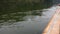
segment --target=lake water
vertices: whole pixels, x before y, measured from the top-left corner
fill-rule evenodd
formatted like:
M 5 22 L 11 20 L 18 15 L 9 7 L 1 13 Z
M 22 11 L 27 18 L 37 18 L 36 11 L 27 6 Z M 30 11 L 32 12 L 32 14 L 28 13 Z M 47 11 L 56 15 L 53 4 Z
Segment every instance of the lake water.
M 22 21 L 16 22 L 10 25 L 5 25 L 7 24 L 2 25 L 0 29 L 0 34 L 42 34 L 43 31 L 46 26 L 50 20 L 53 15 L 54 15 L 56 8 L 57 7 L 50 7 L 52 8 L 44 9 L 42 10 L 44 11 L 42 16 L 37 16 L 39 15 L 33 16 L 35 15 L 30 15 L 23 17 L 24 19 L 24 21 Z

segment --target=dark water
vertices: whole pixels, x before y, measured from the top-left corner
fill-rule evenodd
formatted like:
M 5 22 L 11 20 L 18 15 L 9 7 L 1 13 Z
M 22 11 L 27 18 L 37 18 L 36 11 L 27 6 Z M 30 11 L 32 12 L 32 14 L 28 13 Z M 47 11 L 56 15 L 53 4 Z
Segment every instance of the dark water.
M 53 4 L 60 4 L 60 0 L 53 0 Z
M 8 24 L 10 23 L 7 22 L 3 23 L 3 24 L 0 29 L 0 34 L 42 34 L 43 31 L 46 26 L 50 20 L 50 19 L 53 15 L 54 14 L 57 7 L 50 7 L 52 8 L 44 9 L 42 10 L 44 11 L 42 15 L 43 16 L 35 15 L 28 15 L 24 17 L 23 16 L 24 21 L 14 22 L 13 24 L 9 25 Z M 10 19 L 10 21 L 11 21 L 11 20 Z

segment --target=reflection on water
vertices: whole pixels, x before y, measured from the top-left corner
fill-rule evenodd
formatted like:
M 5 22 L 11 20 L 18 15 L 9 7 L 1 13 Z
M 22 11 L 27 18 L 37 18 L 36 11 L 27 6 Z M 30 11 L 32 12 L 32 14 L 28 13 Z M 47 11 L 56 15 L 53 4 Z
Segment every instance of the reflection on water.
M 24 21 L 15 22 L 17 21 L 13 19 L 12 20 L 8 20 L 7 22 L 3 23 L 3 24 L 0 29 L 0 34 L 41 34 L 45 27 L 48 23 L 50 19 L 55 12 L 56 7 L 51 7 L 53 8 L 43 9 L 44 12 L 42 12 L 42 16 L 36 15 L 28 15 L 23 17 Z M 10 17 L 14 18 L 11 16 L 13 16 L 16 18 L 18 18 L 18 15 L 20 14 L 14 16 L 14 15 L 10 16 Z M 13 24 L 7 23 L 10 22 L 11 22 L 12 21 Z M 5 15 L 4 15 L 5 17 L 2 18 L 8 17 Z M 14 12 L 14 14 L 15 14 L 15 13 Z M 20 16 L 19 15 L 19 17 L 20 17 Z M 3 20 L 2 19 L 2 21 L 3 21 Z M 9 24 L 11 25 L 8 25 Z

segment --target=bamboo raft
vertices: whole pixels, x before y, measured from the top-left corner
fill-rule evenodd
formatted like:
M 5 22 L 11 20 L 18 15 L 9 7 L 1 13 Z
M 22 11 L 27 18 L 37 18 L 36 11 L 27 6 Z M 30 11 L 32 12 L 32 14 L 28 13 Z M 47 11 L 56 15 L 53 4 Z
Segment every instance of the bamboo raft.
M 57 8 L 56 12 L 55 13 L 52 17 L 47 26 L 44 30 L 42 34 L 60 34 L 60 8 Z

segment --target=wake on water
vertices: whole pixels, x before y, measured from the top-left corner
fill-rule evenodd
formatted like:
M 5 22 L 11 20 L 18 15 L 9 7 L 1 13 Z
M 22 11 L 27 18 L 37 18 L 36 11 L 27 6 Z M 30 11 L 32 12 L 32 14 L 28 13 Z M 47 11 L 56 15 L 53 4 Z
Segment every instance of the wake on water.
M 36 15 L 38 16 L 30 16 L 32 15 L 28 16 L 25 16 L 24 19 L 26 21 L 17 22 L 11 25 L 2 25 L 0 29 L 0 34 L 41 34 L 41 33 L 47 24 L 48 22 L 55 12 L 58 7 L 59 9 L 59 6 L 53 6 L 51 7 L 46 9 L 42 9 L 43 13 L 43 15 L 41 16 Z
M 43 13 L 42 11 L 42 16 L 37 16 L 39 15 L 35 16 L 25 16 L 24 19 L 28 21 L 36 20 L 40 20 L 42 18 L 47 18 L 51 17 L 51 13 L 55 14 L 53 13 L 55 12 L 58 7 L 59 9 L 59 6 L 53 6 L 51 7 L 46 9 L 42 9 Z

